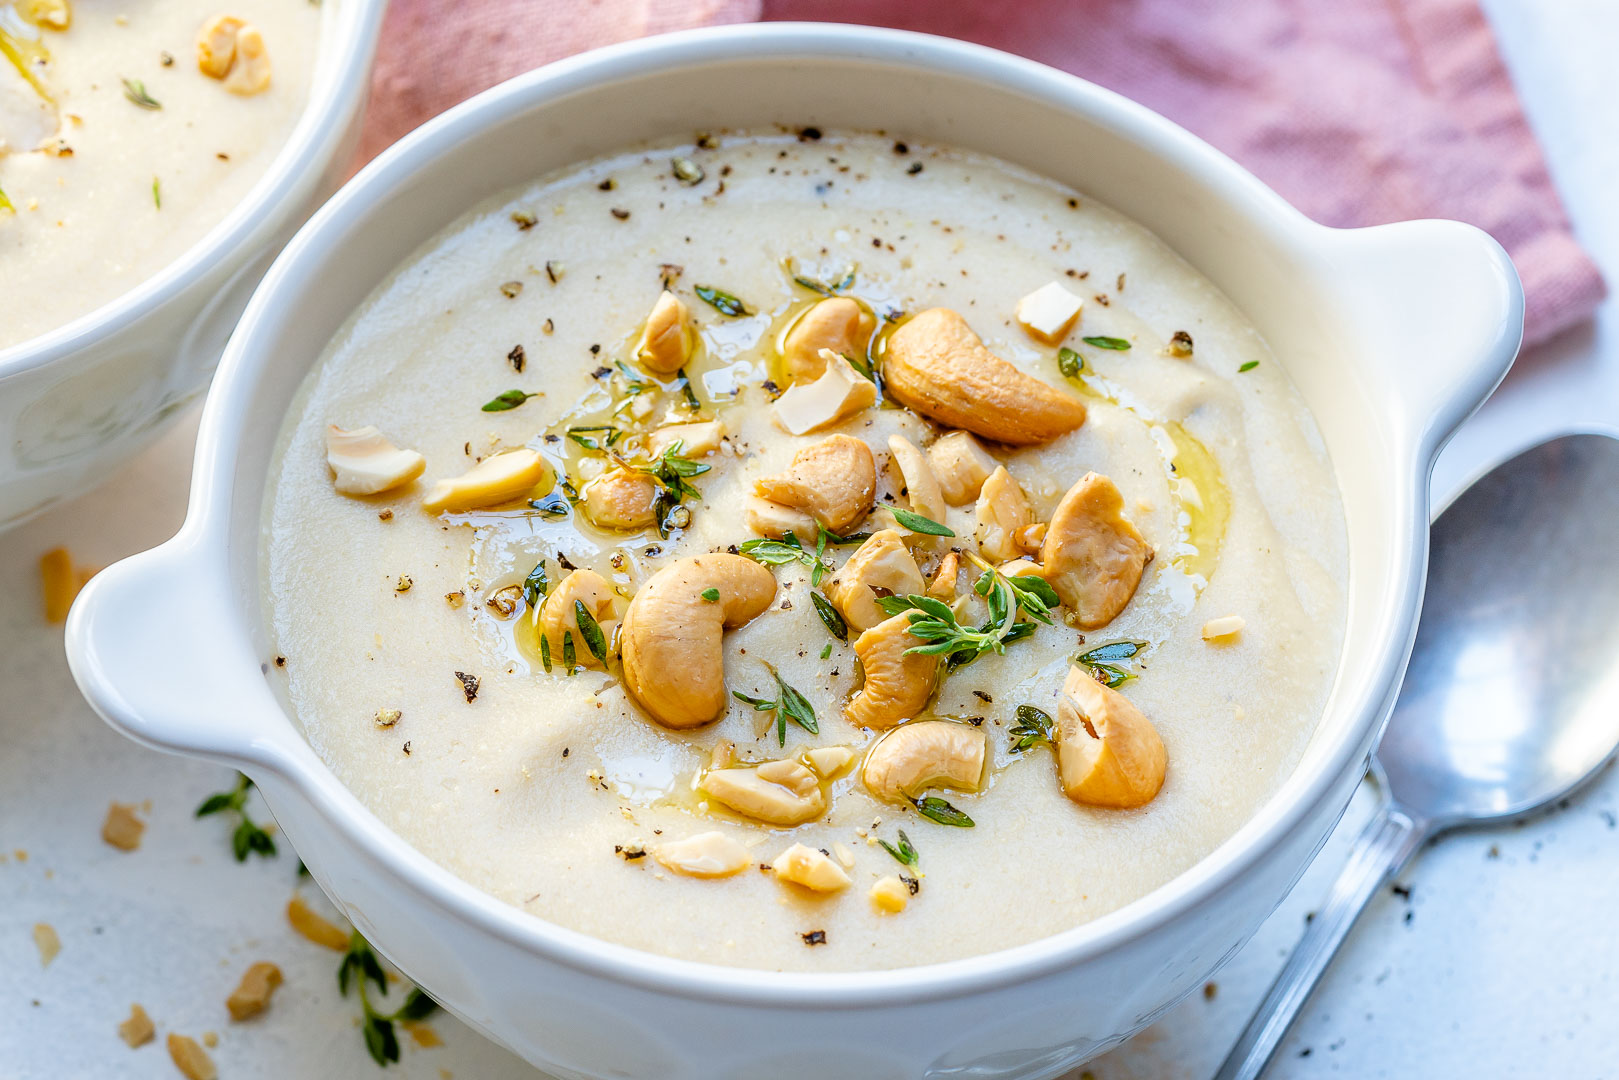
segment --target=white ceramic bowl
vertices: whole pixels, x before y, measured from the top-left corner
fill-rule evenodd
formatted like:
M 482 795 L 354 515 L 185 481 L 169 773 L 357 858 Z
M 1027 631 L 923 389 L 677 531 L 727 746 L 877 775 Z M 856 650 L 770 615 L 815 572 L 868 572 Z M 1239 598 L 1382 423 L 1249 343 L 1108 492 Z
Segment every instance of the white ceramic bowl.
M 357 142 L 385 0 L 330 0 L 322 14 L 320 54 L 305 107 L 291 135 L 266 172 L 228 216 L 164 270 L 110 302 L 50 332 L 0 350 L 0 531 L 9 528 L 53 503 L 94 485 L 158 436 L 172 417 L 205 387 L 238 316 L 276 253 L 347 174 Z
M 964 1077 L 1049 1077 L 1120 1041 L 1164 1012 L 1235 952 L 1290 888 L 1344 808 L 1397 691 L 1419 611 L 1426 554 L 1429 468 L 1442 442 L 1504 375 L 1519 342 L 1522 298 L 1512 265 L 1493 240 L 1466 225 L 1429 221 L 1342 232 L 1312 224 L 1224 156 L 1147 110 L 1067 75 L 993 51 L 929 37 L 849 27 L 777 24 L 688 33 L 613 47 L 528 73 L 434 120 L 369 166 L 310 222 L 267 275 L 230 343 L 203 419 L 188 520 L 177 538 L 98 574 L 75 605 L 66 635 L 74 673 L 91 702 L 113 725 L 144 744 L 237 765 L 257 781 L 284 832 L 325 889 L 381 951 L 471 1025 L 558 1076 L 670 1080 Z M 1316 415 L 1334 463 L 1347 514 L 1352 568 L 1342 666 L 1318 731 L 1295 772 L 1249 824 L 1194 868 L 1120 911 L 1034 944 L 930 967 L 848 974 L 782 974 L 669 960 L 586 937 L 527 915 L 456 879 L 403 842 L 358 802 L 308 746 L 264 672 L 270 653 L 259 595 L 260 514 L 273 441 L 292 395 L 337 328 L 386 273 L 477 200 L 561 166 L 652 137 L 778 122 L 874 130 L 983 150 L 1071 184 L 1144 223 L 1214 281 L 1255 321 Z

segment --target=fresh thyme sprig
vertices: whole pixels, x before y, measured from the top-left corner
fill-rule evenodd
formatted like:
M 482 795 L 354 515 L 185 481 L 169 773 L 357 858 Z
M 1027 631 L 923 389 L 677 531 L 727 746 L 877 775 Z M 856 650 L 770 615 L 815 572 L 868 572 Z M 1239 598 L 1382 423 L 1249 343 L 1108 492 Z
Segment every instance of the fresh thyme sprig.
M 813 552 L 804 548 L 794 533 L 788 532 L 780 539 L 754 539 L 742 543 L 739 548 L 740 553 L 765 565 L 780 565 L 797 562 L 811 568 L 811 586 L 819 587 L 829 566 L 823 561 L 827 546 L 841 546 L 863 543 L 871 534 L 862 533 L 843 536 L 833 533 L 818 525 L 816 545 Z
M 1008 731 L 1011 741 L 1010 750 L 1015 753 L 1022 753 L 1043 742 L 1051 742 L 1055 723 L 1046 711 L 1024 703 L 1015 709 L 1015 724 Z
M 904 831 L 899 829 L 897 846 L 879 838 L 878 843 L 882 848 L 903 865 L 911 867 L 917 866 L 919 862 L 919 854 Z
M 1095 678 L 1109 688 L 1115 688 L 1135 678 L 1135 674 L 1117 666 L 1122 662 L 1134 658 L 1145 646 L 1144 642 L 1124 640 L 1099 646 L 1079 655 L 1076 660 L 1088 668 Z
M 677 440 L 658 457 L 647 465 L 633 466 L 639 471 L 652 476 L 659 483 L 659 491 L 654 501 L 653 512 L 660 537 L 667 538 L 671 529 L 689 526 L 691 510 L 683 505 L 687 499 L 702 500 L 701 492 L 687 481 L 691 478 L 709 472 L 713 466 L 682 457 L 683 440 Z
M 753 707 L 756 712 L 774 712 L 779 746 L 785 746 L 786 724 L 788 719 L 812 734 L 818 734 L 818 723 L 812 706 L 803 694 L 785 682 L 772 668 L 771 673 L 778 686 L 779 696 L 775 699 L 756 698 L 737 691 L 732 691 L 733 697 Z
M 390 1013 L 379 1012 L 370 1001 L 366 987 L 368 981 L 375 983 L 379 995 L 386 996 L 388 991 L 385 973 L 367 940 L 357 930 L 352 932 L 349 947 L 340 964 L 337 978 L 341 994 L 346 998 L 351 981 L 356 985 L 364 1015 L 363 1035 L 368 1052 L 380 1067 L 399 1060 L 399 1047 L 394 1028 L 394 1022 L 412 1022 L 422 1020 L 438 1009 L 437 1003 L 419 988 L 414 987 L 408 992 L 399 1008 Z
M 907 653 L 944 655 L 948 671 L 971 661 L 986 652 L 1003 653 L 1007 644 L 1034 634 L 1035 624 L 1018 620 L 1019 612 L 1050 626 L 1050 610 L 1061 603 L 1049 584 L 1039 577 L 1016 577 L 1004 574 L 975 556 L 969 556 L 985 570 L 974 587 L 974 592 L 986 599 L 989 618 L 981 627 L 963 626 L 950 606 L 939 599 L 919 595 L 880 597 L 877 604 L 889 615 L 908 613 L 909 632 L 925 643 L 908 649 Z
M 195 810 L 195 817 L 199 818 L 226 811 L 234 812 L 238 817 L 238 824 L 232 834 L 232 850 L 237 862 L 245 862 L 251 853 L 270 858 L 278 853 L 271 835 L 251 819 L 245 807 L 247 797 L 254 784 L 245 774 L 238 773 L 237 781 L 232 790 L 211 795 Z
M 973 587 L 975 593 L 986 599 L 991 621 L 1002 623 L 1008 613 L 1020 610 L 1041 623 L 1052 626 L 1051 611 L 1060 606 L 1062 601 L 1048 581 L 1035 575 L 1009 575 L 992 566 L 977 556 L 969 553 L 969 558 L 984 571 Z

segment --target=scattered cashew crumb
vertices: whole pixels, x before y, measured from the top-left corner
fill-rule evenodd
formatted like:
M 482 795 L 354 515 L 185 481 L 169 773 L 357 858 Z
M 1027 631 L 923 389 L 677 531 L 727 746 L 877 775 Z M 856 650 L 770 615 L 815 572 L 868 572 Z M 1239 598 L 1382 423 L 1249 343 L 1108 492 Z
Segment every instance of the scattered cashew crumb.
M 851 849 L 841 842 L 834 842 L 833 847 L 833 854 L 840 864 L 846 869 L 852 868 L 855 864 L 855 858 Z
M 134 851 L 139 847 L 146 824 L 134 815 L 135 806 L 131 804 L 123 804 L 115 801 L 110 803 L 101 831 L 102 839 L 110 845 L 124 851 Z
M 294 929 L 308 940 L 336 951 L 345 952 L 349 946 L 349 935 L 337 926 L 309 908 L 301 896 L 295 894 L 287 905 L 287 917 Z
M 1234 636 L 1240 634 L 1245 626 L 1245 619 L 1237 615 L 1229 615 L 1207 621 L 1202 627 L 1201 636 L 1206 641 L 1213 641 Z
M 118 1036 L 132 1049 L 137 1048 L 151 1041 L 155 1036 L 155 1026 L 143 1007 L 139 1003 L 131 1004 L 131 1010 L 129 1018 L 118 1025 Z
M 387 728 L 396 724 L 402 718 L 402 711 L 396 708 L 382 708 L 377 711 L 374 717 L 374 722 L 378 727 Z
M 875 882 L 870 891 L 870 896 L 875 905 L 881 910 L 892 913 L 901 912 L 908 906 L 911 891 L 897 875 L 888 875 Z
M 173 1061 L 182 1074 L 190 1080 L 216 1080 L 217 1070 L 211 1058 L 196 1041 L 186 1036 L 171 1032 L 167 1038 L 167 1048 Z
M 44 598 L 44 612 L 47 622 L 57 624 L 64 622 L 75 598 L 84 585 L 97 571 L 93 568 L 75 568 L 70 553 L 66 548 L 58 547 L 47 552 L 41 556 L 39 564 Z
M 276 965 L 266 962 L 257 962 L 250 966 L 243 975 L 238 986 L 227 999 L 226 1003 L 232 1019 L 240 1022 L 258 1014 L 269 1006 L 271 995 L 283 980 L 282 973 Z
M 59 953 L 61 949 L 60 939 L 54 927 L 47 923 L 40 922 L 35 924 L 33 928 L 33 939 L 39 954 L 41 967 L 48 967 Z
M 202 1043 L 209 1049 L 216 1048 L 219 1041 L 219 1037 L 216 1031 L 209 1030 L 204 1032 L 202 1036 Z
M 414 1022 L 404 1022 L 404 1028 L 418 1048 L 429 1049 L 443 1046 L 442 1040 L 434 1029 L 426 1024 Z
M 850 884 L 850 880 L 844 871 L 825 854 L 801 843 L 795 843 L 784 851 L 770 864 L 778 880 L 799 885 L 816 892 L 833 892 L 843 889 Z

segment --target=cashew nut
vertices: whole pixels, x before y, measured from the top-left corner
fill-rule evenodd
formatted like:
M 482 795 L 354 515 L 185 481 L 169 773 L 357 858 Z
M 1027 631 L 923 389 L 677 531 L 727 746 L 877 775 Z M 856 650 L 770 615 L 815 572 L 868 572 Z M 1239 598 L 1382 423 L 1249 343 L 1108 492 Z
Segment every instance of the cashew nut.
M 1044 538 L 1048 530 L 1048 524 L 1041 522 L 1037 522 L 1016 529 L 1012 535 L 1012 540 L 1015 547 L 1021 552 L 1032 555 L 1039 553 L 1042 549 Z
M 283 974 L 276 965 L 266 962 L 258 962 L 251 965 L 243 975 L 237 987 L 226 1000 L 227 1008 L 233 1020 L 240 1021 L 258 1014 L 268 1007 L 273 992 L 283 981 Z
M 821 353 L 824 349 L 843 356 L 863 356 L 875 325 L 873 317 L 855 301 L 846 297 L 829 297 L 811 306 L 788 328 L 781 345 L 785 374 L 792 382 L 819 379 L 828 363 Z
M 1029 375 L 990 352 L 958 313 L 942 307 L 920 312 L 890 337 L 882 371 L 886 389 L 897 401 L 943 424 L 971 431 L 1003 443 L 1022 445 L 1042 443 L 1081 426 L 1087 413 L 1082 401 Z
M 723 630 L 743 625 L 763 612 L 774 598 L 777 583 L 768 568 L 743 556 L 718 553 L 679 559 L 649 577 L 632 599 L 623 619 L 621 660 L 626 689 L 661 725 L 677 729 L 698 727 L 720 717 L 727 705 L 723 665 Z M 720 599 L 712 602 L 701 596 L 708 589 L 717 589 Z
M 1041 548 L 1042 575 L 1049 581 L 1065 605 L 1074 612 L 1079 628 L 1092 629 L 1106 625 L 1122 611 L 1133 596 L 1152 551 L 1131 522 L 1122 515 L 1123 499 L 1115 484 L 1107 477 L 1091 471 L 1069 489 L 1054 512 Z
M 890 802 L 908 803 L 930 787 L 945 787 L 968 792 L 978 791 L 984 770 L 987 742 L 983 730 L 967 724 L 936 720 L 905 723 L 879 737 L 867 753 L 861 773 L 864 784 L 874 797 Z
M 873 884 L 870 891 L 870 896 L 873 902 L 880 910 L 892 913 L 899 913 L 907 907 L 910 896 L 910 888 L 896 875 L 887 875 Z
M 1058 282 L 1052 281 L 1022 298 L 1016 308 L 1016 319 L 1030 335 L 1047 344 L 1059 344 L 1080 316 L 1083 301 Z
M 635 353 L 638 360 L 648 368 L 664 374 L 674 374 L 689 361 L 693 347 L 693 337 L 688 327 L 689 313 L 684 303 L 668 290 L 664 290 L 655 302 L 635 346 Z
M 528 493 L 548 476 L 549 468 L 540 452 L 527 448 L 519 448 L 488 457 L 461 476 L 437 481 L 423 500 L 423 509 L 431 513 L 446 511 L 458 512 L 490 506 L 514 500 Z
M 827 801 L 816 774 L 801 762 L 791 760 L 768 761 L 757 766 L 711 770 L 704 774 L 699 786 L 706 794 L 739 814 L 767 824 L 782 826 L 794 826 L 818 817 L 826 811 Z
M 872 508 L 876 487 L 875 463 L 867 443 L 850 436 L 837 434 L 796 452 L 788 470 L 782 474 L 757 480 L 755 486 L 758 494 L 778 504 L 807 512 L 830 532 L 841 534 L 865 516 Z
M 196 41 L 197 60 L 200 71 L 210 78 L 223 79 L 228 72 L 235 58 L 237 35 L 246 24 L 241 19 L 234 16 L 221 14 L 208 19 L 199 30 Z
M 835 892 L 850 885 L 849 877 L 829 856 L 818 850 L 796 842 L 773 861 L 772 867 L 778 880 L 799 885 L 817 892 Z
M 203 24 L 196 39 L 197 63 L 203 74 L 223 81 L 226 88 L 235 94 L 250 95 L 258 93 L 270 86 L 271 66 L 262 33 L 254 26 L 235 16 L 217 15 Z
M 1245 626 L 1245 619 L 1238 615 L 1228 615 L 1209 620 L 1202 625 L 1201 636 L 1205 641 L 1218 641 L 1222 639 L 1231 638 L 1241 633 Z
M 912 443 L 901 435 L 896 434 L 889 437 L 888 444 L 892 462 L 899 471 L 901 484 L 909 501 L 911 510 L 934 521 L 942 522 L 947 507 L 940 485 L 922 452 Z
M 237 34 L 235 45 L 235 59 L 223 81 L 225 88 L 232 93 L 244 96 L 255 95 L 267 89 L 271 81 L 271 63 L 262 33 L 251 25 L 244 25 Z
M 874 404 L 876 400 L 876 385 L 855 370 L 847 360 L 829 350 L 822 350 L 825 367 L 821 375 L 813 381 L 796 383 L 778 398 L 772 407 L 775 420 L 785 430 L 794 435 L 801 435 L 836 423 L 853 414 Z
M 964 431 L 953 431 L 941 437 L 928 448 L 928 460 L 946 502 L 953 507 L 974 501 L 978 496 L 984 482 L 998 466 L 998 462 L 989 454 L 971 433 Z
M 927 588 L 927 595 L 948 602 L 953 601 L 957 594 L 956 584 L 960 569 L 960 559 L 956 552 L 950 551 L 942 558 Z
M 606 641 L 611 642 L 618 621 L 612 618 L 614 595 L 612 585 L 598 573 L 589 569 L 578 569 L 565 576 L 531 615 L 535 628 L 546 639 L 549 655 L 559 664 L 565 655 L 565 637 L 571 636 L 576 663 L 586 667 L 601 668 L 605 665 L 592 654 L 578 624 L 575 602 L 582 602 L 589 615 L 596 620 Z
M 396 448 L 375 426 L 367 425 L 348 432 L 332 424 L 327 431 L 327 460 L 335 475 L 334 486 L 337 491 L 347 494 L 368 495 L 392 489 L 416 479 L 425 470 L 425 458 L 415 451 Z
M 710 831 L 679 840 L 667 842 L 654 847 L 651 853 L 656 860 L 671 871 L 690 877 L 715 878 L 730 876 L 741 871 L 753 861 L 750 853 L 740 842 L 718 831 Z
M 828 746 L 815 748 L 805 752 L 804 757 L 806 762 L 813 771 L 824 780 L 835 779 L 854 760 L 855 754 L 850 748 L 842 746 Z
M 620 530 L 633 530 L 647 527 L 656 521 L 655 504 L 659 489 L 657 482 L 646 473 L 620 466 L 611 469 L 588 482 L 580 491 L 586 514 L 597 527 Z
M 907 654 L 907 650 L 924 642 L 908 633 L 909 620 L 902 612 L 863 632 L 853 645 L 864 671 L 864 685 L 845 707 L 845 717 L 857 726 L 878 729 L 890 728 L 918 715 L 926 706 L 934 688 L 939 666 L 938 656 L 931 654 Z
M 718 450 L 725 435 L 723 423 L 717 420 L 664 425 L 652 432 L 648 439 L 648 454 L 653 458 L 659 458 L 676 443 L 680 444 L 679 455 L 689 459 L 698 458 Z
M 976 505 L 976 537 L 981 553 L 991 561 L 1002 562 L 1016 558 L 1022 551 L 1016 541 L 1018 531 L 1033 523 L 1033 513 L 1023 489 L 1004 466 L 998 466 L 983 484 Z
M 914 558 L 897 531 L 885 529 L 874 534 L 863 543 L 827 584 L 826 592 L 851 627 L 864 632 L 888 617 L 878 604 L 875 589 L 884 589 L 886 595 L 911 595 L 924 591 L 924 581 Z
M 22 0 L 15 5 L 19 15 L 27 22 L 33 25 L 59 31 L 68 29 L 72 21 L 72 10 L 68 0 Z
M 1078 665 L 1071 667 L 1064 683 L 1058 713 L 1058 766 L 1064 792 L 1071 800 L 1085 805 L 1123 809 L 1143 806 L 1154 798 L 1162 786 L 1167 765 L 1167 752 L 1152 723 L 1123 695 L 1103 685 Z
M 744 511 L 744 519 L 749 529 L 763 537 L 782 539 L 789 534 L 794 534 L 803 544 L 813 544 L 817 534 L 816 520 L 808 514 L 756 496 L 749 496 Z

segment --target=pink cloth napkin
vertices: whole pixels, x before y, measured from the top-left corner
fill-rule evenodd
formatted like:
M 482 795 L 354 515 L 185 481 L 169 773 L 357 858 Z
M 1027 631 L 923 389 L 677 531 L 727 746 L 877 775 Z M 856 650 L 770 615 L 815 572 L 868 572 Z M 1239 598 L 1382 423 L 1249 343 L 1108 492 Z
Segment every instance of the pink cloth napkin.
M 1509 250 L 1523 279 L 1528 301 L 1526 342 L 1539 342 L 1589 317 L 1606 292 L 1600 273 L 1576 242 L 1477 0 L 930 0 L 414 0 L 395 0 L 386 20 L 362 151 L 367 159 L 421 121 L 506 77 L 589 47 L 687 27 L 760 18 L 854 22 L 918 30 L 979 42 L 1048 63 L 1114 89 L 1179 122 L 1235 158 L 1312 217 L 1335 226 L 1365 225 L 1418 217 L 1452 217 L 1484 227 Z

